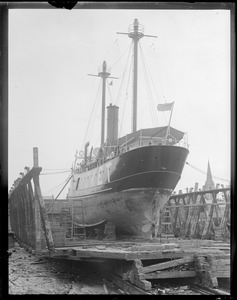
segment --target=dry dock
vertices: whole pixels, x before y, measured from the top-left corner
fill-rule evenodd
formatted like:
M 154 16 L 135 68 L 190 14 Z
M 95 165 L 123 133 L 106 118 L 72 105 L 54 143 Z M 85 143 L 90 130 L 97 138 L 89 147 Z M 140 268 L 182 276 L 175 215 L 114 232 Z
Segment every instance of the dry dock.
M 54 260 L 63 261 L 75 261 L 99 263 L 103 268 L 104 273 L 118 285 L 120 289 L 129 293 L 141 294 L 154 293 L 154 287 L 164 281 L 179 280 L 187 281 L 191 279 L 197 284 L 196 289 L 205 288 L 207 293 L 218 294 L 219 284 L 222 279 L 230 280 L 231 265 L 230 230 L 230 188 L 219 188 L 206 191 L 196 190 L 184 194 L 172 195 L 161 217 L 161 229 L 156 238 L 146 239 L 117 235 L 115 226 L 108 222 L 98 229 L 99 234 L 94 235 L 85 228 L 78 228 L 73 222 L 73 208 L 68 207 L 67 200 L 64 201 L 65 205 L 57 208 L 60 201 L 48 203 L 42 197 L 39 181 L 41 169 L 38 165 L 37 155 L 34 155 L 34 167 L 27 170 L 26 174 L 17 180 L 9 195 L 9 248 L 13 245 L 15 240 L 30 253 L 39 257 L 44 256 Z

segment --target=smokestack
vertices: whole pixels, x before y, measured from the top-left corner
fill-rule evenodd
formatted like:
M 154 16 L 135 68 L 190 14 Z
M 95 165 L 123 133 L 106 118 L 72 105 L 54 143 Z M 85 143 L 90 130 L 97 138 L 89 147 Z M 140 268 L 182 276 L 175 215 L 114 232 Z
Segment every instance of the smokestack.
M 118 113 L 119 107 L 110 103 L 110 104 L 107 108 L 107 146 L 113 146 L 117 146 L 118 132 Z M 108 149 L 109 154 L 113 149 L 112 147 L 111 147 L 109 148 Z
M 88 148 L 90 143 L 88 141 L 85 145 L 84 153 L 84 157 L 85 165 L 87 162 L 87 148 Z

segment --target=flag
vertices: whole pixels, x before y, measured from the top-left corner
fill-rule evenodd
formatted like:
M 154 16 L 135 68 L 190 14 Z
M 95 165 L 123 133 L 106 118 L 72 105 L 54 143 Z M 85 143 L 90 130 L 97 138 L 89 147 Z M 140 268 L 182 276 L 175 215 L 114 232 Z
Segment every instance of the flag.
M 113 85 L 113 81 L 112 80 L 109 84 L 111 87 Z
M 174 102 L 170 103 L 158 104 L 157 108 L 159 112 L 160 111 L 167 111 L 172 109 Z

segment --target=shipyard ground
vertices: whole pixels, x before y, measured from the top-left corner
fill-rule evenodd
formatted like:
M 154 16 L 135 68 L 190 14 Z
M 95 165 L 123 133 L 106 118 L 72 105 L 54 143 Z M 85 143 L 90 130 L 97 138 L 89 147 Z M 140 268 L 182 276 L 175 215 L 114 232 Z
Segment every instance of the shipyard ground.
M 99 263 L 84 261 L 77 261 L 52 259 L 42 256 L 36 256 L 17 245 L 9 250 L 9 295 L 30 294 L 56 294 L 67 295 L 75 294 L 82 295 L 99 295 L 108 294 L 112 295 L 127 294 L 133 294 L 133 291 L 128 289 L 127 287 L 119 286 L 118 281 L 110 276 L 104 270 L 103 263 Z M 218 291 L 205 289 L 199 286 L 195 286 L 195 281 L 191 278 L 185 278 L 181 279 L 175 279 L 155 281 L 152 285 L 152 293 L 164 295 L 194 295 L 213 294 L 216 292 L 220 295 L 228 295 L 230 291 L 229 280 L 225 279 L 219 281 L 219 287 Z
M 95 265 L 93 266 L 89 263 L 77 262 L 73 262 L 74 268 L 72 266 L 69 262 L 51 260 L 44 257 L 37 257 L 28 252 L 23 248 L 18 246 L 13 248 L 9 252 L 11 253 L 9 259 L 9 294 L 96 294 L 118 294 L 120 293 L 116 287 L 110 282 L 101 277 L 100 270 Z

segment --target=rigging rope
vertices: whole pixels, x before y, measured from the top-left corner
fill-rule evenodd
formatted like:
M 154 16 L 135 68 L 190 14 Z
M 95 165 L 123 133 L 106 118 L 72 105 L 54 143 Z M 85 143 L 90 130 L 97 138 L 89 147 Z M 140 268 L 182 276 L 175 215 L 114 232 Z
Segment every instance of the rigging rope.
M 185 163 L 194 169 L 200 172 L 201 173 L 205 174 L 206 176 L 207 174 L 208 173 L 194 166 L 187 162 Z M 229 180 L 225 179 L 215 176 L 212 175 L 213 178 L 228 182 L 231 182 Z
M 72 170 L 68 170 L 66 171 L 56 172 L 42 173 L 39 175 L 51 175 L 58 174 L 67 173 L 71 171 Z
M 94 100 L 93 107 L 91 112 L 89 121 L 87 127 L 86 132 L 84 138 L 84 140 L 80 149 L 83 149 L 83 147 L 85 143 L 88 136 L 89 127 L 91 123 L 92 117 L 93 114 L 97 103 L 99 102 L 97 100 L 99 92 L 101 85 L 101 80 L 99 86 L 100 87 L 98 87 L 95 99 Z
M 127 72 L 127 68 L 126 68 L 128 65 L 128 61 L 131 53 L 132 47 L 132 42 L 129 46 L 129 50 L 127 58 L 125 65 L 124 71 L 123 73 L 121 82 L 117 98 L 115 102 L 115 105 L 119 106 L 119 103 L 120 101 L 122 88 L 124 84 L 125 80 L 124 80 L 126 72 Z
M 158 78 L 157 82 L 159 82 L 159 84 L 160 88 L 158 90 L 160 90 L 161 95 L 165 103 L 166 101 L 165 96 L 164 96 L 162 84 L 158 70 L 160 69 L 159 66 L 157 57 L 158 57 L 156 50 L 155 44 L 154 43 L 150 46 L 153 46 L 152 49 L 154 51 L 155 55 L 155 60 L 156 68 L 155 66 L 156 76 L 157 80 Z M 156 94 L 157 96 L 158 102 L 161 103 L 159 100 L 160 97 L 158 95 L 157 90 L 156 88 L 153 80 L 151 74 L 150 77 Z M 162 114 L 164 118 L 166 123 L 167 123 L 167 119 L 165 113 L 163 112 Z
M 125 54 L 131 46 L 131 44 L 130 44 L 123 53 L 124 54 L 120 55 L 120 57 L 113 63 L 111 68 L 112 68 L 116 65 L 119 60 L 120 62 L 120 60 Z M 120 53 L 119 47 L 118 46 L 119 55 Z
M 159 72 L 158 71 L 160 70 L 158 61 L 157 57 L 158 57 L 156 49 L 154 42 L 151 46 L 153 46 L 152 49 L 154 51 L 155 55 L 155 60 L 156 66 L 155 70 L 157 74 L 157 76 L 156 76 L 159 82 L 160 87 L 159 91 L 160 90 L 162 98 L 166 101 L 165 98 L 163 91 L 162 82 L 160 78 Z
M 123 109 L 121 121 L 120 123 L 120 127 L 119 136 L 121 136 L 123 122 L 125 111 L 125 106 L 128 98 L 127 95 L 128 97 L 128 92 L 129 82 L 131 74 L 132 66 L 132 62 L 131 62 L 129 70 L 127 83 L 126 92 L 125 96 Z M 128 55 L 130 55 L 131 51 L 130 50 Z M 127 64 L 126 65 L 127 67 Z
M 61 184 L 63 184 L 67 181 L 70 176 L 71 175 L 69 175 L 66 180 L 65 180 L 56 186 L 46 191 L 45 194 L 47 194 L 52 191 L 55 190 L 61 186 L 63 185 Z
M 61 193 L 68 183 L 73 176 L 74 175 L 70 175 L 70 176 L 67 180 L 65 184 L 56 197 L 49 207 L 47 208 L 46 212 L 49 211 L 49 210 L 57 199 Z
M 149 106 L 152 119 L 153 125 L 153 126 L 157 126 L 159 123 L 158 124 L 158 119 L 156 111 L 156 105 L 155 105 L 153 100 L 152 93 L 149 83 L 148 75 L 147 71 L 148 67 L 146 67 L 146 64 L 143 52 L 139 42 L 140 51 L 142 60 L 142 64 L 143 68 L 145 81 L 147 92 Z

